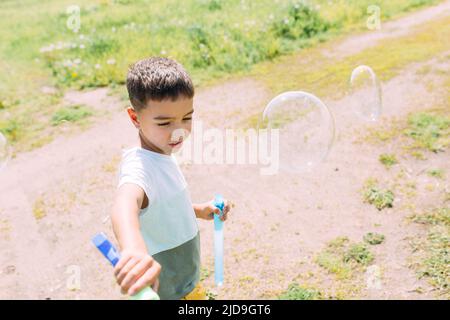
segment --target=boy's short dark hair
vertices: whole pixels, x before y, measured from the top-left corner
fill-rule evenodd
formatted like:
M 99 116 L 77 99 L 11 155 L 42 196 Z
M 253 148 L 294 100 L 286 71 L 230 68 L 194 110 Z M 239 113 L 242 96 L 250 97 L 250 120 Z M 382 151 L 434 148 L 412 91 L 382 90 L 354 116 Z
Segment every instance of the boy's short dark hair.
M 191 79 L 182 65 L 175 61 L 167 58 L 157 57 L 146 58 L 133 64 L 128 71 L 126 82 L 129 98 L 132 105 L 136 111 L 144 109 L 148 100 L 162 101 L 168 99 L 175 100 L 181 96 L 191 99 L 194 95 L 194 87 Z

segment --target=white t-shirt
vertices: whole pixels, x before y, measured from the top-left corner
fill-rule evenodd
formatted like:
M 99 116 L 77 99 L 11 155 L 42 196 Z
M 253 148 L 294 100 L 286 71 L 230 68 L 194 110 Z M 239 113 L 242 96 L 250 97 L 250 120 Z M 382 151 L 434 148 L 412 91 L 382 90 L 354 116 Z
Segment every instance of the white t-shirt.
M 139 216 L 141 233 L 145 241 L 150 255 L 174 248 L 194 238 L 198 232 L 198 227 L 187 184 L 174 155 L 167 155 L 154 152 L 138 147 L 123 150 L 118 177 L 118 188 L 125 183 L 132 183 L 142 187 L 149 200 L 149 205 L 145 208 L 140 210 Z

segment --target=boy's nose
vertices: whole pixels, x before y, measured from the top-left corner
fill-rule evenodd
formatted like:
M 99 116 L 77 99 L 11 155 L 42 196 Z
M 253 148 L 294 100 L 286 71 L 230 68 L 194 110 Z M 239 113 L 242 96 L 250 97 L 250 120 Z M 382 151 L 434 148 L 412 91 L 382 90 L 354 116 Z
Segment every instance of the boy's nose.
M 172 132 L 170 139 L 172 141 L 178 141 L 185 140 L 189 134 L 189 131 L 186 129 L 181 127 L 176 129 Z

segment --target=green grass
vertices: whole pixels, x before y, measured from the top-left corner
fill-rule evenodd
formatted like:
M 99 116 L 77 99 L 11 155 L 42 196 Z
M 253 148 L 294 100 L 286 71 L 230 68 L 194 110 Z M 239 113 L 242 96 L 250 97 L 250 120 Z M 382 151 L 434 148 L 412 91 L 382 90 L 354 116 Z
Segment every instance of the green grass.
M 415 215 L 412 217 L 412 221 L 416 223 L 428 225 L 439 225 L 450 226 L 450 209 L 448 208 L 437 208 L 439 209 L 432 210 L 429 212 L 424 213 L 420 215 Z
M 377 183 L 379 183 L 374 179 L 368 179 L 365 184 L 363 192 L 364 201 L 375 206 L 380 211 L 386 208 L 392 208 L 395 196 L 392 190 L 386 189 L 381 188 Z
M 61 102 L 62 95 L 67 88 L 83 88 L 109 86 L 120 92 L 124 91 L 123 85 L 128 65 L 139 59 L 153 55 L 170 56 L 184 64 L 193 77 L 196 85 L 204 85 L 227 76 L 248 74 L 252 67 L 262 62 L 271 60 L 354 30 L 366 30 L 367 8 L 374 1 L 364 0 L 358 2 L 317 0 L 311 1 L 310 7 L 294 1 L 284 1 L 275 6 L 271 0 L 243 2 L 239 0 L 222 1 L 218 0 L 155 1 L 145 0 L 132 1 L 82 0 L 75 2 L 81 9 L 81 28 L 77 34 L 67 28 L 68 15 L 65 9 L 74 2 L 67 0 L 49 1 L 24 0 L 20 1 L 4 1 L 0 3 L 0 36 L 2 43 L 0 50 L 0 67 L 3 71 L 0 75 L 0 129 L 19 150 L 42 144 L 41 131 L 47 131 L 54 111 L 64 106 Z M 377 4 L 382 8 L 383 21 L 440 1 L 378 0 Z M 42 94 L 41 89 L 44 85 L 56 88 L 56 94 Z
M 211 291 L 207 289 L 206 290 L 206 294 L 207 300 L 216 300 L 217 296 L 217 293 Z
M 411 114 L 408 118 L 408 127 L 403 133 L 414 140 L 414 142 L 410 147 L 416 149 L 425 149 L 434 152 L 444 151 L 450 142 L 449 136 L 450 134 L 450 116 L 445 116 L 424 112 Z
M 316 257 L 315 261 L 318 265 L 326 270 L 330 273 L 334 274 L 338 280 L 349 279 L 352 277 L 353 273 L 351 267 L 343 262 L 342 257 L 336 255 L 336 254 L 326 251 L 328 252 L 322 252 Z
M 399 163 L 395 155 L 393 154 L 381 154 L 379 157 L 379 161 L 387 168 L 389 168 L 395 164 Z
M 278 296 L 279 301 L 280 300 L 318 300 L 322 299 L 322 293 L 318 290 L 314 288 L 305 287 L 300 285 L 296 283 L 293 283 L 289 285 L 287 290 Z
M 419 278 L 424 278 L 428 280 L 431 285 L 435 287 L 440 295 L 448 299 L 450 298 L 450 207 L 443 207 L 437 208 L 421 214 L 417 214 L 411 217 L 412 221 L 425 225 L 427 227 L 428 233 L 426 240 L 423 240 L 419 247 L 420 257 L 419 263 L 416 267 Z
M 386 123 L 376 127 L 372 127 L 368 128 L 361 141 L 372 143 L 385 143 L 394 141 L 398 141 L 399 149 L 403 150 L 405 154 L 408 154 L 419 160 L 426 160 L 426 153 L 432 152 L 437 153 L 445 151 L 448 147 L 450 142 L 450 114 L 448 109 L 445 105 L 441 105 L 434 107 L 429 106 L 426 110 L 409 113 L 406 118 L 398 119 L 392 119 Z M 379 158 L 380 162 L 389 165 L 388 162 L 392 162 L 388 155 Z M 439 176 L 439 171 L 435 173 Z
M 43 198 L 37 198 L 33 205 L 33 215 L 37 221 L 38 221 L 44 218 L 47 214 L 46 210 L 46 206 Z
M 445 173 L 446 172 L 442 169 L 431 169 L 427 171 L 427 174 L 432 177 L 434 177 L 440 179 L 444 179 Z
M 80 105 L 76 105 L 74 106 L 61 108 L 54 113 L 51 120 L 52 125 L 58 125 L 64 122 L 78 122 L 92 115 L 93 113 L 88 107 Z
M 369 244 L 372 245 L 377 245 L 383 243 L 385 239 L 385 236 L 381 234 L 368 232 L 363 238 L 364 242 Z
M 338 280 L 348 280 L 353 278 L 356 273 L 373 262 L 374 257 L 368 247 L 363 243 L 353 243 L 346 237 L 338 237 L 328 243 L 326 247 L 315 257 L 315 262 L 330 273 L 334 274 Z
M 211 271 L 207 268 L 205 267 L 201 267 L 200 276 L 200 281 L 203 281 L 207 279 L 211 275 Z
M 354 261 L 359 264 L 364 265 L 369 265 L 374 259 L 373 255 L 369 250 L 365 244 L 357 243 L 359 244 L 352 244 L 348 250 L 344 255 L 344 262 L 348 263 L 346 262 Z

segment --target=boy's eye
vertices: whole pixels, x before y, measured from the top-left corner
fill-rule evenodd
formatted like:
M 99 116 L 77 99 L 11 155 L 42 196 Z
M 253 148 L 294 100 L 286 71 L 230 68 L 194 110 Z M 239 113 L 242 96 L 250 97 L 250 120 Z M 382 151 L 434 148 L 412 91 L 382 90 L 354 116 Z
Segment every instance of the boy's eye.
M 190 118 L 186 118 L 182 120 L 187 121 L 188 121 L 192 120 L 191 116 Z
M 167 123 L 159 123 L 158 126 L 166 126 L 170 124 L 170 122 L 165 122 Z

